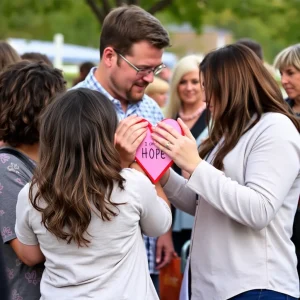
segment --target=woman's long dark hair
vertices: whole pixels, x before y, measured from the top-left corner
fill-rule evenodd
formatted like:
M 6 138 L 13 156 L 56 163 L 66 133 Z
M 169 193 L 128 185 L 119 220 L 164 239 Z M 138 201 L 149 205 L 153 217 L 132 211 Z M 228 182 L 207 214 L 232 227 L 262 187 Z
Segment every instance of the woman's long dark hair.
M 245 133 L 258 123 L 263 113 L 272 112 L 280 113 L 286 115 L 294 124 L 300 132 L 300 121 L 293 114 L 284 100 L 282 94 L 278 85 L 271 75 L 253 52 L 245 46 L 236 44 L 227 46 L 218 50 L 209 53 L 200 64 L 200 70 L 204 85 L 206 100 L 208 106 L 212 105 L 214 107 L 213 118 L 213 124 L 210 130 L 209 138 L 202 143 L 200 147 L 199 153 L 201 157 L 205 157 L 223 137 L 223 141 L 214 158 L 213 165 L 220 170 L 224 169 L 223 159 L 236 145 L 241 137 Z
M 119 155 L 114 146 L 114 136 L 118 123 L 118 119 L 112 103 L 101 93 L 87 89 L 77 89 L 68 92 L 58 98 L 48 106 L 41 119 L 39 164 L 33 178 L 30 190 L 30 199 L 33 207 L 42 213 L 42 222 L 49 232 L 69 243 L 73 240 L 80 247 L 89 243 L 87 230 L 91 220 L 92 210 L 104 220 L 108 221 L 118 213 L 117 204 L 110 200 L 114 186 L 123 189 L 124 180 L 120 174 L 121 168 Z

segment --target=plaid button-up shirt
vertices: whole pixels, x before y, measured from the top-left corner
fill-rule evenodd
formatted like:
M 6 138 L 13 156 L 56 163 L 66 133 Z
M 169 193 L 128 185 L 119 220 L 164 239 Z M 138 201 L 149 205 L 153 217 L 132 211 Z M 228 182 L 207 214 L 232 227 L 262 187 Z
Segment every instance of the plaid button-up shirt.
M 142 100 L 136 103 L 130 103 L 125 113 L 123 110 L 120 101 L 112 97 L 101 85 L 97 80 L 94 75 L 96 68 L 92 68 L 85 80 L 79 83 L 71 89 L 82 88 L 87 88 L 98 91 L 105 95 L 114 105 L 120 121 L 127 117 L 135 114 L 144 118 L 153 125 L 155 125 L 163 119 L 163 115 L 159 107 L 155 101 L 146 95 L 143 96 Z M 152 274 L 158 274 L 158 271 L 155 269 L 156 245 L 157 238 L 150 237 L 144 236 L 144 240 L 148 259 L 149 271 Z

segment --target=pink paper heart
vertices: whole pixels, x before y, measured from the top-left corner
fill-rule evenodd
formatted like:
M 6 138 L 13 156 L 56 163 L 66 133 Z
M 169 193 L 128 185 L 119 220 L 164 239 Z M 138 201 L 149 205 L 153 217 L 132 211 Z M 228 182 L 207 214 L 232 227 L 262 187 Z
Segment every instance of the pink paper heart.
M 152 182 L 152 183 L 156 183 L 169 168 L 173 164 L 173 160 L 166 154 L 155 146 L 153 140 L 151 136 L 152 131 L 152 127 L 150 123 L 148 125 L 147 134 L 145 138 L 137 150 L 136 155 L 136 161 L 146 173 Z M 170 119 L 165 119 L 161 121 L 171 126 L 178 132 L 183 135 L 182 129 L 176 120 Z

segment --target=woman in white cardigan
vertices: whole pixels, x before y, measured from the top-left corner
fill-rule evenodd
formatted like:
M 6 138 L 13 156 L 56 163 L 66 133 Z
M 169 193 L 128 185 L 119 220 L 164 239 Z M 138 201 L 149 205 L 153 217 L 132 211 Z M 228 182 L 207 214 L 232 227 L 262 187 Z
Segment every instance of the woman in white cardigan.
M 185 134 L 183 137 L 170 127 L 162 123 L 156 127 L 153 135 L 156 145 L 172 158 L 176 164 L 190 174 L 188 181 L 171 170 L 166 173 L 161 180 L 165 192 L 171 202 L 180 209 L 195 216 L 190 257 L 184 283 L 189 276 L 188 288 L 182 288 L 181 297 L 188 296 L 193 300 L 258 299 L 299 299 L 299 281 L 296 268 L 297 262 L 294 246 L 290 239 L 292 234 L 292 227 L 300 190 L 300 127 L 299 120 L 289 112 L 277 84 L 262 64 L 249 49 L 241 45 L 230 45 L 208 54 L 200 65 L 201 86 L 208 106 L 212 113 L 213 121 L 208 138 L 202 144 L 198 153 L 195 140 L 182 120 L 178 120 Z

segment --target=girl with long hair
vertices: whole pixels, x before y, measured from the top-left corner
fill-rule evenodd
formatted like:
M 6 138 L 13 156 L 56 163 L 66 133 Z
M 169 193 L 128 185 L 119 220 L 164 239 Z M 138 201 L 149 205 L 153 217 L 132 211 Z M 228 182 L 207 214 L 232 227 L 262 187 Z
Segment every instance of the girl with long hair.
M 164 197 L 162 189 L 157 184 L 157 192 L 147 177 L 139 171 L 128 168 L 122 169 L 119 155 L 114 145 L 115 132 L 118 124 L 118 120 L 113 104 L 102 94 L 96 91 L 82 88 L 70 91 L 56 99 L 46 110 L 41 120 L 39 163 L 31 184 L 26 185 L 19 195 L 17 209 L 16 233 L 21 242 L 21 250 L 25 256 L 30 256 L 29 245 L 39 245 L 42 253 L 45 257 L 45 269 L 41 281 L 41 299 L 158 299 L 148 271 L 147 258 L 142 233 L 152 236 L 158 236 L 167 232 L 171 224 L 171 214 L 168 205 L 157 194 Z
M 300 122 L 289 109 L 276 82 L 253 52 L 243 45 L 230 45 L 208 54 L 200 65 L 200 84 L 208 107 L 211 111 L 213 120 L 209 132 L 209 137 L 201 144 L 199 152 L 194 138 L 182 120 L 178 120 L 185 134 L 182 136 L 161 122 L 152 134 L 157 146 L 162 149 L 183 169 L 191 175 L 187 181 L 170 169 L 161 180 L 165 192 L 171 202 L 177 207 L 195 216 L 192 238 L 190 258 L 186 275 L 191 274 L 188 283 L 184 280 L 186 289 L 182 289 L 182 297 L 189 297 L 194 300 L 209 299 L 223 300 L 228 299 L 299 299 L 299 281 L 296 268 L 297 262 L 294 245 L 291 240 L 294 216 L 296 212 L 300 187 Z

